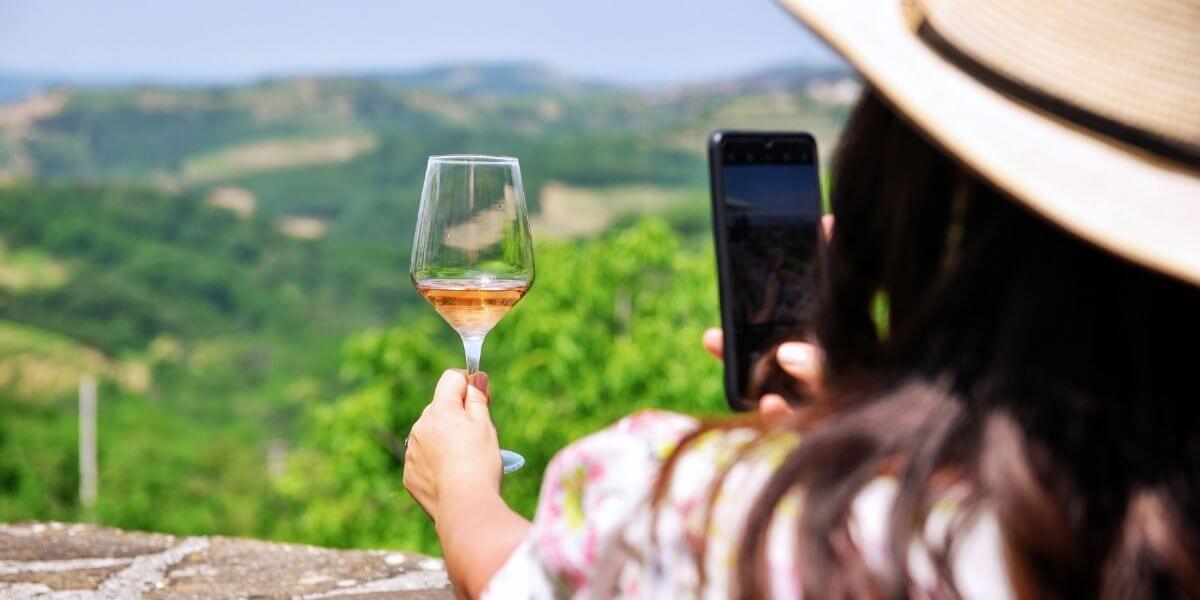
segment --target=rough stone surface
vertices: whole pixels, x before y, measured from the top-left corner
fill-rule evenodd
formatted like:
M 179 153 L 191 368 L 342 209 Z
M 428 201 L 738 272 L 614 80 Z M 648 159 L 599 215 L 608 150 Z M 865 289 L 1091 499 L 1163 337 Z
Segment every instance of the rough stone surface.
M 346 551 L 227 537 L 179 537 L 152 533 L 130 532 L 91 525 L 52 523 L 0 524 L 0 598 L 91 599 L 155 598 L 332 598 L 348 600 L 395 598 L 414 600 L 441 600 L 453 597 L 442 561 L 417 554 L 386 551 Z

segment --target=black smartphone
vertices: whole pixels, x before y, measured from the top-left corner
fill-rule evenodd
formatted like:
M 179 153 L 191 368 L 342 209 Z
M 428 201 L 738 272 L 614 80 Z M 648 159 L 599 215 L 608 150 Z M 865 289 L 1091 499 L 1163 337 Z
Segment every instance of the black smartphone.
M 717 131 L 710 136 L 709 151 L 714 233 L 719 282 L 722 327 L 724 335 L 725 396 L 733 410 L 752 410 L 760 396 L 769 392 L 781 394 L 791 402 L 799 402 L 807 393 L 802 384 L 781 371 L 774 358 L 775 350 L 781 342 L 805 338 L 816 300 L 820 246 L 821 197 L 816 142 L 810 134 L 799 132 L 753 132 Z

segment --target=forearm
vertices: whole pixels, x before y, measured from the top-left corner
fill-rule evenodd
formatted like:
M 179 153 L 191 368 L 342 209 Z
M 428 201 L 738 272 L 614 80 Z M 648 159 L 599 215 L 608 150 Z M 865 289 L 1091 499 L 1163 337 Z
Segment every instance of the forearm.
M 463 491 L 448 496 L 439 507 L 436 526 L 449 576 L 460 596 L 477 598 L 491 579 L 526 536 L 530 525 L 529 521 L 512 511 L 496 493 L 490 492 Z

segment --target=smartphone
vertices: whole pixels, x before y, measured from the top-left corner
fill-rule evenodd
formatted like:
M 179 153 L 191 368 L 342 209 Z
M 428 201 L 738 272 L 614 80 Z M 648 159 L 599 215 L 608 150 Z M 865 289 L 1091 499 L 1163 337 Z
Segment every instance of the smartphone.
M 808 393 L 803 384 L 782 372 L 775 360 L 775 350 L 781 342 L 805 338 L 813 315 L 820 262 L 821 193 L 815 139 L 804 132 L 753 132 L 719 131 L 710 135 L 709 152 L 714 234 L 718 270 L 724 350 L 725 389 L 729 405 L 735 410 L 753 410 L 762 394 L 770 392 L 781 394 L 791 402 L 800 402 Z

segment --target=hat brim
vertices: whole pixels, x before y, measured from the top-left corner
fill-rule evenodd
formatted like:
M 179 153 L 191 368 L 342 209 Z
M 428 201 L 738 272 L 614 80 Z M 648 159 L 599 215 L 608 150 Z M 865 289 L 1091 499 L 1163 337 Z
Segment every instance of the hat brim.
M 907 24 L 900 0 L 781 0 L 781 4 L 844 56 L 874 88 L 918 127 L 974 171 L 1038 213 L 1080 237 L 1125 258 L 1200 286 L 1200 176 L 1172 163 L 1126 147 L 1015 100 L 970 77 L 930 48 Z

